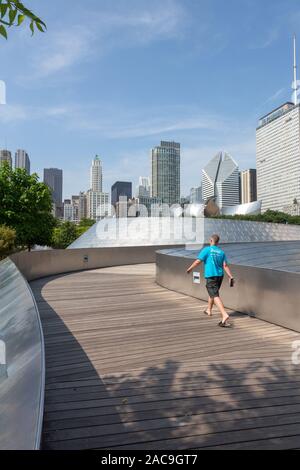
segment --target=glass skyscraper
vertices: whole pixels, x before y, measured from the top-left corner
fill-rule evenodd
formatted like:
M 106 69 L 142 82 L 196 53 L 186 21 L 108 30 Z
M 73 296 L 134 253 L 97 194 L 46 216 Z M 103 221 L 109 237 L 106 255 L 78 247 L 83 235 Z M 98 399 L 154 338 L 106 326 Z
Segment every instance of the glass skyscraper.
M 113 184 L 113 185 L 111 189 L 111 203 L 112 205 L 116 205 L 118 203 L 121 196 L 131 200 L 132 196 L 132 183 L 130 182 L 118 181 Z
M 55 213 L 57 217 L 63 217 L 63 205 L 62 201 L 63 183 L 63 172 L 61 169 L 53 168 L 48 169 L 44 169 L 44 183 L 51 189 L 52 195 L 52 200 L 55 205 Z
M 161 145 L 152 149 L 152 196 L 160 199 L 162 203 L 171 205 L 180 203 L 180 143 L 161 141 Z

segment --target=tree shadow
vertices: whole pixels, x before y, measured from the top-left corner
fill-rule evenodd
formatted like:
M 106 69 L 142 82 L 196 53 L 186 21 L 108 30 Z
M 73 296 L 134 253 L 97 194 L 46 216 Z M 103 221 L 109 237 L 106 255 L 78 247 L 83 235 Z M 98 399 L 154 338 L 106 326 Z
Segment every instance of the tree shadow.
M 127 402 L 122 414 L 126 413 L 126 430 L 124 435 L 120 435 L 118 445 L 115 436 L 106 436 L 101 448 L 161 450 L 171 450 L 223 448 L 242 449 L 247 448 L 260 449 L 286 449 L 292 447 L 300 447 L 300 369 L 288 366 L 285 361 L 275 360 L 268 363 L 261 361 L 250 361 L 245 368 L 223 363 L 209 363 L 201 370 L 181 372 L 181 364 L 168 360 L 162 367 L 148 368 L 134 378 L 126 379 L 111 384 L 109 389 L 112 397 L 127 393 Z

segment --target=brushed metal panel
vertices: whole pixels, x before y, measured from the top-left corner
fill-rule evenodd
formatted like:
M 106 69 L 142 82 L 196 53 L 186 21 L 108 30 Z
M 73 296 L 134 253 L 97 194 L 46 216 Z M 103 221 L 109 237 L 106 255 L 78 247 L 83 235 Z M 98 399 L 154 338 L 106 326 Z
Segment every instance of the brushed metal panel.
M 40 444 L 43 410 L 44 386 L 44 348 L 43 337 L 37 308 L 29 286 L 12 261 L 8 259 L 0 263 L 0 338 L 6 345 L 5 373 L 2 372 L 0 379 L 0 449 L 38 449 Z
M 226 278 L 224 282 L 221 295 L 226 307 L 293 330 L 300 332 L 300 274 L 296 272 L 288 272 L 252 266 L 245 266 L 231 263 L 231 268 L 236 280 L 235 288 L 230 288 Z M 208 299 L 203 274 L 200 285 L 194 284 L 192 276 L 186 274 L 186 269 L 191 263 L 191 256 L 184 256 L 184 251 L 176 255 L 174 249 L 170 254 L 167 249 L 165 252 L 157 252 L 156 281 L 163 287 L 204 300 Z M 198 268 L 202 273 L 202 266 Z

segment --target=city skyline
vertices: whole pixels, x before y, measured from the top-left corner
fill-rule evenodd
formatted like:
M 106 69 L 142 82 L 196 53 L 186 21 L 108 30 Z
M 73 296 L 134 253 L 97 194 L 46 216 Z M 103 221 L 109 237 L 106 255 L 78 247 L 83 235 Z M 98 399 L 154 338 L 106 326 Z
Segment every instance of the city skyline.
M 32 0 L 31 4 L 47 21 L 48 33 L 31 38 L 25 31 L 17 31 L 15 36 L 1 47 L 1 77 L 7 84 L 7 106 L 1 106 L 0 119 L 1 125 L 0 148 L 27 148 L 33 163 L 32 170 L 42 176 L 42 169 L 49 164 L 63 168 L 65 177 L 65 197 L 80 190 L 80 179 L 88 181 L 88 162 L 94 153 L 99 153 L 107 170 L 104 190 L 108 191 L 113 182 L 120 178 L 137 182 L 139 175 L 149 174 L 149 151 L 157 140 L 174 140 L 182 143 L 182 194 L 188 194 L 190 187 L 198 187 L 202 168 L 210 157 L 223 148 L 238 159 L 241 169 L 252 168 L 255 162 L 255 128 L 259 117 L 291 97 L 290 85 L 292 78 L 291 58 L 292 54 L 291 39 L 293 32 L 300 33 L 299 8 L 296 1 L 266 3 L 257 1 L 244 2 L 242 25 L 234 21 L 241 10 L 240 2 L 199 2 L 167 0 L 163 6 L 158 2 L 134 1 L 130 3 L 118 0 L 112 6 L 104 0 L 90 0 L 87 14 L 79 4 L 66 0 L 65 7 L 73 5 L 63 27 L 57 16 L 58 0 L 49 3 Z M 160 72 L 157 76 L 149 72 L 158 67 Z M 90 15 L 95 15 L 95 21 L 90 21 Z

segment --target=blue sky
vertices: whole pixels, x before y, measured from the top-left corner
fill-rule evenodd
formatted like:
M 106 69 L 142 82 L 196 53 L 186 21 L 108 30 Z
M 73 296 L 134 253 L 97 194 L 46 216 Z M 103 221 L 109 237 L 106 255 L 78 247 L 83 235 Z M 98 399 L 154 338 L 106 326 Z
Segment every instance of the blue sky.
M 162 140 L 176 140 L 182 143 L 182 193 L 187 195 L 190 187 L 199 186 L 202 166 L 220 149 L 230 152 L 242 169 L 255 166 L 255 129 L 259 117 L 291 98 L 292 66 L 292 34 L 298 32 L 300 61 L 300 4 L 297 0 L 86 0 L 26 0 L 26 4 L 42 17 L 48 25 L 48 33 L 31 36 L 26 28 L 11 32 L 8 42 L 0 40 L 0 79 L 5 80 L 7 87 L 7 105 L 0 107 L 0 147 L 25 148 L 30 155 L 33 170 L 41 174 L 44 167 L 58 167 L 64 170 L 64 197 L 88 189 L 90 164 L 94 154 L 99 154 L 103 160 L 104 189 L 109 190 L 112 183 L 118 180 L 129 180 L 136 184 L 138 176 L 150 174 L 150 149 Z

